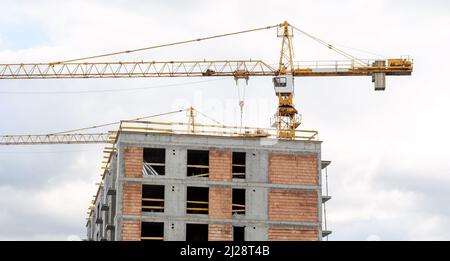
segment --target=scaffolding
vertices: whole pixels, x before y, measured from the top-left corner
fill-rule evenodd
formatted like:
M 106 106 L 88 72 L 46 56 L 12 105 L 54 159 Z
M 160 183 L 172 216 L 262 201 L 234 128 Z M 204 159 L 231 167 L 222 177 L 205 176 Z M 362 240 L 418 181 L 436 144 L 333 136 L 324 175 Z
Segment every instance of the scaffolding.
M 324 227 L 322 229 L 322 236 L 326 238 L 327 242 L 329 239 L 329 235 L 333 232 L 328 230 L 327 217 L 326 204 L 331 198 L 331 196 L 329 196 L 328 181 L 328 167 L 331 163 L 331 161 L 322 161 L 321 164 L 322 176 L 322 180 L 325 186 L 322 185 L 322 189 L 323 219 L 323 223 Z

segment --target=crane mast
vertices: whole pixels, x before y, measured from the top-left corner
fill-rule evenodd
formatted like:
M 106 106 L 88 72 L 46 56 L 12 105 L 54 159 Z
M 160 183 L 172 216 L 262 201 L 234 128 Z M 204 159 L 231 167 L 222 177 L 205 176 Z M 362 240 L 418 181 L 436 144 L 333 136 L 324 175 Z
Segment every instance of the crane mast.
M 278 99 L 278 108 L 272 121 L 272 127 L 277 127 L 278 138 L 291 139 L 295 136 L 295 130 L 301 124 L 297 109 L 296 110 L 293 103 L 294 93 L 294 76 L 293 48 L 292 43 L 293 31 L 286 20 L 282 26 L 278 28 L 278 37 L 282 38 L 281 50 L 279 64 L 279 75 L 273 78 L 273 82 L 275 93 Z

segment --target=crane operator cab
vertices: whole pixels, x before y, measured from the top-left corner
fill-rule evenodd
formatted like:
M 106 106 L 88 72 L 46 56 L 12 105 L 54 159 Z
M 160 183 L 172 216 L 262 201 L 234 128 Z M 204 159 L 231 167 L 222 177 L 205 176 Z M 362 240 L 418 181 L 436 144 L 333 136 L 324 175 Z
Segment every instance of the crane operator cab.
M 279 94 L 284 95 L 293 94 L 294 92 L 294 77 L 290 76 L 279 76 L 273 78 L 273 83 L 276 95 L 278 96 Z
M 272 119 L 272 127 L 277 127 L 278 131 L 278 136 L 284 138 L 291 138 L 295 136 L 295 129 L 299 126 L 301 122 L 301 118 L 299 117 L 298 112 L 295 108 L 293 103 L 294 89 L 294 77 L 291 75 L 282 75 L 273 78 L 273 82 L 275 93 L 278 98 L 278 107 L 277 111 Z

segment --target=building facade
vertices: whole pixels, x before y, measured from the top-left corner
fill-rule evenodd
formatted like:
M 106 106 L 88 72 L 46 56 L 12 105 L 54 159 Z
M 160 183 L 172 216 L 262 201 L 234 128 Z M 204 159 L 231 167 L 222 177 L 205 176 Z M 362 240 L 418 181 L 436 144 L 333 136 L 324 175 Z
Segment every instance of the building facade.
M 330 163 L 321 160 L 321 142 L 312 140 L 279 140 L 260 137 L 235 137 L 161 133 L 121 132 L 117 140 L 115 150 L 111 153 L 110 163 L 93 203 L 87 223 L 87 240 L 133 240 L 200 241 L 204 240 L 223 241 L 317 241 L 331 233 L 322 228 L 324 219 L 324 203 L 331 198 L 322 194 L 322 169 Z

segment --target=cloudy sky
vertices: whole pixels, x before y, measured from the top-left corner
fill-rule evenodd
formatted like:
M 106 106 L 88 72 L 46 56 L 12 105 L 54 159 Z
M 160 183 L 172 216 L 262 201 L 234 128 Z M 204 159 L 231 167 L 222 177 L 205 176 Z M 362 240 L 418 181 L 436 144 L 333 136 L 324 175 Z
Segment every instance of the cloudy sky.
M 0 63 L 49 62 L 102 53 L 129 49 L 276 24 L 285 20 L 361 58 L 412 56 L 416 62 L 413 77 L 388 78 L 386 92 L 374 92 L 370 78 L 356 77 L 297 79 L 295 102 L 303 116 L 302 128 L 318 130 L 323 141 L 323 158 L 334 161 L 329 168 L 329 190 L 334 199 L 327 204 L 329 230 L 334 230 L 330 240 L 450 240 L 450 140 L 449 135 L 450 89 L 448 85 L 450 33 L 450 2 L 442 0 L 418 1 L 365 1 L 357 0 L 329 1 L 178 1 L 40 1 L 0 0 Z M 191 105 L 224 123 L 239 124 L 237 87 L 233 79 L 188 79 L 38 80 L 0 81 L 0 134 L 39 134 L 73 129 L 174 110 Z M 56 145 L 52 146 L 0 146 L 0 240 L 71 240 L 85 237 L 85 216 L 90 199 L 96 190 L 95 183 L 100 179 L 101 145 Z M 113 58 L 109 60 L 259 59 L 272 63 L 277 63 L 280 42 L 274 30 Z M 244 115 L 244 125 L 267 127 L 276 105 L 270 78 L 251 79 L 246 89 Z M 336 55 L 297 33 L 294 38 L 296 60 L 341 59 Z M 182 114 L 166 120 L 186 120 Z

